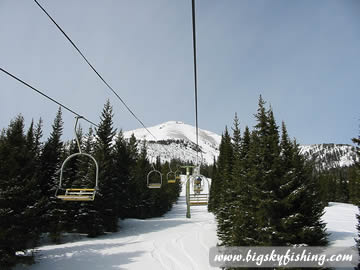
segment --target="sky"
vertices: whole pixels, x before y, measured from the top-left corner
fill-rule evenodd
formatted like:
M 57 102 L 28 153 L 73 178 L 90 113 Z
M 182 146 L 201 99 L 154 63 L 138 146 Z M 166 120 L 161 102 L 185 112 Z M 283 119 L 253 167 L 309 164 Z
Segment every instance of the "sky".
M 236 111 L 243 131 L 246 124 L 251 127 L 255 124 L 254 115 L 257 109 L 260 93 L 273 109 L 278 125 L 285 121 L 289 134 L 302 144 L 327 143 L 342 143 L 351 144 L 351 138 L 360 135 L 360 1 L 313 0 L 292 1 L 280 0 L 196 0 L 197 53 L 198 67 L 198 109 L 199 127 L 220 134 L 231 125 Z M 61 0 L 38 0 L 73 40 L 102 75 L 147 127 L 171 120 L 183 121 L 188 124 L 195 125 L 191 8 L 191 0 Z M 109 99 L 114 109 L 114 125 L 117 129 L 130 130 L 142 127 L 99 79 L 65 38 L 32 0 L 0 0 L 0 66 L 92 121 L 98 124 L 105 101 Z M 49 135 L 58 106 L 0 72 L 0 129 L 5 128 L 20 113 L 24 116 L 27 128 L 33 118 L 36 123 L 42 117 L 44 124 L 44 141 Z M 63 140 L 73 138 L 74 115 L 63 110 L 64 130 Z M 85 131 L 89 128 L 89 124 L 83 121 L 82 126 Z

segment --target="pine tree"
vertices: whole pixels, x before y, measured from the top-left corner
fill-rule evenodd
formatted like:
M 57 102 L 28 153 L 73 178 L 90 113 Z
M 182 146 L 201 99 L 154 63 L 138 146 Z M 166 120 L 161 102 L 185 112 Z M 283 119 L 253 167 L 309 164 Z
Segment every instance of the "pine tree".
M 241 144 L 241 132 L 239 126 L 239 120 L 236 112 L 235 114 L 232 131 L 233 131 L 233 135 L 232 139 L 234 156 L 234 164 L 236 164 L 239 160 L 240 162 Z M 233 175 L 237 175 L 236 171 L 234 171 Z
M 73 202 L 77 206 L 75 215 L 73 223 L 75 224 L 76 230 L 81 233 L 86 233 L 90 237 L 95 237 L 102 234 L 104 231 L 103 221 L 100 212 L 97 208 L 95 202 Z M 79 164 L 77 175 L 78 186 L 84 188 L 93 188 L 95 184 L 95 179 L 96 175 L 95 170 L 95 165 L 93 161 L 87 157 L 80 159 Z M 83 149 L 82 151 L 93 156 L 94 149 L 95 145 L 94 140 L 93 130 L 90 126 L 88 133 L 86 134 Z M 99 199 L 96 194 L 95 201 Z
M 51 237 L 54 242 L 60 242 L 61 233 L 64 229 L 64 219 L 66 215 L 64 208 L 64 204 L 62 201 L 58 201 L 54 196 L 55 192 L 59 185 L 59 177 L 58 173 L 60 169 L 63 155 L 63 143 L 61 140 L 63 129 L 62 113 L 61 108 L 59 108 L 52 126 L 52 131 L 49 138 L 45 143 L 43 149 L 40 159 L 41 161 L 41 165 L 39 178 L 42 194 L 45 200 L 45 213 L 41 217 L 41 224 L 43 224 L 42 232 L 50 232 Z
M 292 245 L 296 244 L 317 245 L 323 245 L 327 244 L 325 229 L 325 224 L 320 220 L 323 213 L 324 207 L 319 195 L 319 189 L 317 181 L 313 174 L 313 168 L 308 165 L 304 157 L 300 155 L 297 143 L 289 140 L 284 123 L 282 127 L 282 136 L 280 141 L 279 132 L 272 109 L 266 110 L 264 101 L 260 95 L 258 113 L 255 115 L 257 122 L 251 135 L 247 127 L 240 143 L 240 154 L 233 153 L 234 157 L 238 155 L 240 161 L 233 163 L 236 158 L 229 159 L 225 140 L 223 135 L 218 162 L 218 174 L 217 179 L 221 179 L 220 185 L 214 198 L 218 200 L 218 208 L 214 208 L 218 224 L 218 236 L 224 245 Z M 224 181 L 229 178 L 227 168 L 231 168 L 232 181 Z M 233 138 L 233 151 L 237 144 Z
M 211 184 L 209 192 L 208 210 L 209 212 L 213 212 L 215 207 L 214 206 L 214 202 L 216 194 L 218 194 L 216 186 L 216 182 L 218 181 L 214 180 L 215 179 L 217 178 L 217 166 L 215 156 L 214 158 L 212 168 L 211 180 Z
M 145 139 L 142 143 L 142 147 L 137 160 L 136 165 L 132 173 L 133 173 L 134 181 L 135 185 L 133 205 L 134 208 L 133 215 L 134 218 L 145 218 L 149 217 L 149 210 L 151 206 L 151 202 L 150 195 L 151 197 L 151 192 L 147 187 L 146 181 L 148 172 L 152 169 L 148 161 L 147 156 L 147 151 L 146 142 Z
M 82 163 L 88 161 L 89 158 L 84 156 L 72 156 L 66 163 L 63 169 L 63 173 L 62 186 L 64 189 L 69 188 L 93 188 L 94 183 L 87 183 L 87 185 L 83 185 L 82 180 L 82 170 L 80 170 Z M 74 222 L 79 212 L 79 208 L 82 203 L 78 202 L 73 202 L 69 201 L 61 204 L 63 212 L 66 212 L 66 216 L 64 216 L 62 220 L 64 228 L 63 227 L 64 231 L 73 231 L 77 229 L 78 224 Z M 76 138 L 72 139 L 70 142 L 64 143 L 63 156 L 62 160 L 64 160 L 73 154 L 78 153 L 83 149 L 82 145 L 83 141 L 83 134 L 81 126 L 79 125 L 76 131 Z M 79 146 L 77 141 L 79 141 Z
M 114 147 L 114 167 L 116 168 L 115 175 L 117 179 L 118 185 L 119 190 L 118 191 L 119 196 L 117 199 L 119 207 L 118 210 L 118 215 L 120 218 L 124 218 L 130 215 L 131 204 L 132 200 L 132 191 L 131 186 L 133 180 L 131 174 L 131 168 L 135 167 L 136 160 L 134 156 L 133 150 L 128 146 L 123 136 L 122 130 L 120 131 L 117 136 Z M 132 142 L 131 147 L 136 147 L 136 143 Z
M 237 197 L 235 210 L 233 230 L 230 245 L 237 246 L 245 246 L 258 245 L 256 217 L 257 205 L 259 205 L 254 175 L 251 169 L 253 164 L 251 160 L 252 156 L 250 152 L 253 146 L 252 142 L 255 132 L 251 135 L 248 127 L 246 127 L 242 138 L 240 157 L 240 169 L 233 169 L 238 171 L 238 182 L 235 187 L 237 190 Z
M 234 195 L 233 190 L 234 184 L 232 170 L 233 169 L 234 153 L 232 141 L 227 129 L 226 127 L 220 149 L 220 154 L 218 158 L 218 174 L 219 178 L 216 179 L 219 186 L 218 193 L 219 194 L 215 194 L 215 200 L 217 204 L 215 204 L 215 212 L 218 224 L 218 228 L 217 231 L 219 239 L 225 244 L 229 242 L 229 234 L 233 227 L 231 220 L 232 211 L 229 209 L 232 209 L 232 203 L 234 199 Z
M 38 205 L 36 200 L 38 196 L 36 188 L 36 181 L 34 181 L 34 173 L 32 166 L 36 164 L 33 158 L 34 150 L 33 144 L 34 142 L 34 136 L 33 123 L 25 136 L 24 131 L 24 118 L 19 114 L 10 124 L 7 130 L 2 133 L 0 140 L 0 243 L 0 264 L 1 268 L 9 267 L 17 261 L 16 252 L 22 250 L 33 247 L 36 243 L 39 233 L 36 228 L 37 224 Z
M 113 150 L 112 145 L 116 131 L 113 127 L 113 110 L 109 100 L 108 100 L 104 106 L 101 117 L 101 120 L 96 132 L 96 142 L 94 154 L 99 166 L 99 185 L 98 200 L 96 200 L 97 209 L 101 212 L 103 223 L 102 223 L 106 231 L 114 232 L 117 231 L 117 224 L 119 208 L 118 199 L 119 195 L 118 192 L 120 189 L 118 186 L 117 178 L 115 177 L 113 159 Z

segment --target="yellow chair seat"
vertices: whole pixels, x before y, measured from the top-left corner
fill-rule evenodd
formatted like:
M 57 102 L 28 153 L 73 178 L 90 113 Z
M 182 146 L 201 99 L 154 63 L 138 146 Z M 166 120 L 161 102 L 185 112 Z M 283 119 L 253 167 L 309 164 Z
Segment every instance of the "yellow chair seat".
M 195 202 L 191 202 L 189 203 L 191 207 L 192 206 L 205 205 L 208 205 L 208 202 L 206 201 L 197 201 Z
M 161 184 L 157 183 L 152 183 L 154 184 L 150 184 L 149 183 L 148 188 L 161 188 Z
M 57 198 L 58 198 L 65 201 L 93 201 L 95 198 L 96 189 L 79 189 L 69 188 L 71 189 L 66 189 L 65 194 L 66 195 L 58 195 Z

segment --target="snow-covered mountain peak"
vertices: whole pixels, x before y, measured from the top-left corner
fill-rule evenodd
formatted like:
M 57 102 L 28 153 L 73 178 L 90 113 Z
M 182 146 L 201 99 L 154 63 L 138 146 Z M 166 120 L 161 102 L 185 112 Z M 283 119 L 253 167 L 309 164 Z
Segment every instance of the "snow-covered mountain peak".
M 186 124 L 180 121 L 170 121 L 148 128 L 148 129 L 155 137 L 155 138 L 146 130 L 143 128 L 133 130 L 125 132 L 124 133 L 125 138 L 131 136 L 131 134 L 134 134 L 136 138 L 143 140 L 151 141 L 174 140 L 187 140 L 195 142 L 196 140 L 196 130 L 194 126 Z M 220 144 L 221 136 L 212 132 L 200 129 L 199 130 L 199 140 L 208 141 L 214 144 Z
M 145 128 L 124 132 L 124 137 L 129 138 L 133 133 L 138 140 L 146 140 L 147 144 L 148 156 L 153 162 L 158 155 L 163 161 L 177 158 L 183 161 L 191 161 L 195 163 L 197 159 L 196 146 L 196 130 L 194 126 L 186 124 L 180 121 L 169 121 L 149 128 L 147 129 L 156 137 L 154 138 Z M 304 155 L 308 160 L 313 160 L 318 170 L 323 170 L 353 165 L 359 159 L 356 154 L 353 146 L 342 144 L 314 144 L 312 145 L 304 145 L 300 146 L 300 153 Z M 219 156 L 219 147 L 221 140 L 221 136 L 215 133 L 203 129 L 199 129 L 199 133 L 200 161 L 202 156 L 203 163 L 212 164 L 213 160 Z
M 181 121 L 170 121 L 151 127 L 146 128 L 152 133 L 150 134 L 146 129 L 142 128 L 124 132 L 124 137 L 128 138 L 133 134 L 139 140 L 146 140 L 148 143 L 148 153 L 151 160 L 159 156 L 163 159 L 168 160 L 174 158 L 178 158 L 183 160 L 196 162 L 196 130 L 194 126 L 186 124 Z M 215 133 L 203 129 L 199 129 L 199 145 L 204 163 L 212 164 L 214 157 L 218 156 L 219 152 L 218 148 L 221 140 L 221 136 Z

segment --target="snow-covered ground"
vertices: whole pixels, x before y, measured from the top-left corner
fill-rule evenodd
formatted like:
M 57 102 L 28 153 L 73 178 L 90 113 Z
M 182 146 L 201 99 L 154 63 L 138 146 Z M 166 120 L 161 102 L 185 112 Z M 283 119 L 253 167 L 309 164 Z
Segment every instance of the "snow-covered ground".
M 14 269 L 43 270 L 53 270 L 64 269 L 68 270 L 117 269 L 129 269 L 134 270 L 155 269 L 159 270 L 174 269 L 184 270 L 193 269 L 197 270 L 206 269 L 216 269 L 209 266 L 209 248 L 215 246 L 217 242 L 216 231 L 216 224 L 214 216 L 207 212 L 207 206 L 191 207 L 192 219 L 185 218 L 186 206 L 184 192 L 173 209 L 163 217 L 144 220 L 128 219 L 120 222 L 120 232 L 94 239 L 85 239 L 75 242 L 58 245 L 50 245 L 39 247 L 37 254 L 37 263 L 30 266 L 18 266 Z M 331 245 L 338 246 L 353 246 L 356 235 L 356 223 L 355 214 L 359 212 L 356 207 L 350 204 L 332 203 L 326 209 L 324 220 L 328 223 L 327 228 L 330 234 Z
M 325 208 L 325 213 L 323 218 L 327 224 L 327 232 L 330 233 L 329 238 L 331 246 L 337 246 L 342 247 L 355 246 L 355 241 L 354 239 L 357 235 L 356 225 L 357 223 L 356 216 L 359 212 L 357 206 L 350 204 L 330 202 L 328 207 Z

